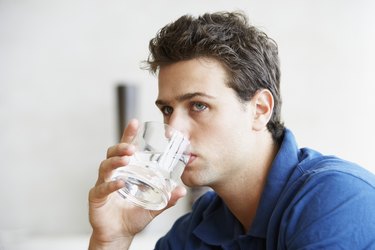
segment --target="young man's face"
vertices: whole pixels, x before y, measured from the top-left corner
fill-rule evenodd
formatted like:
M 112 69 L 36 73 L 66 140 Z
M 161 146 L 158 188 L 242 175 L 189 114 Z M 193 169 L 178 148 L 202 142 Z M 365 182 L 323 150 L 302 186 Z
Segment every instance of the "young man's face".
M 161 67 L 159 74 L 159 93 L 156 104 L 163 114 L 164 121 L 184 133 L 191 140 L 192 152 L 190 160 L 182 176 L 183 182 L 189 186 L 198 186 L 205 185 L 213 187 L 224 184 L 230 179 L 241 175 L 243 170 L 254 160 L 253 149 L 255 145 L 252 135 L 253 133 L 252 124 L 254 111 L 250 102 L 245 104 L 239 102 L 234 91 L 225 84 L 227 76 L 223 67 L 214 59 L 192 59 Z

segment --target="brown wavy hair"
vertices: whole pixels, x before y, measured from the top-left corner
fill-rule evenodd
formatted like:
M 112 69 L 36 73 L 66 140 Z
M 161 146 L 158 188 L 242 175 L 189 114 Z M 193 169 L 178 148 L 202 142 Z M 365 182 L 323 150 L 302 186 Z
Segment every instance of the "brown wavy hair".
M 155 74 L 161 66 L 185 60 L 202 57 L 217 59 L 226 69 L 228 76 L 228 80 L 227 85 L 235 90 L 241 102 L 246 102 L 250 100 L 258 90 L 267 89 L 272 93 L 274 100 L 274 107 L 272 116 L 267 125 L 267 129 L 271 132 L 274 141 L 280 142 L 283 135 L 284 125 L 281 121 L 280 70 L 278 52 L 278 48 L 276 42 L 259 29 L 249 24 L 247 17 L 241 12 L 217 12 L 213 13 L 209 13 L 196 17 L 189 15 L 185 15 L 162 28 L 150 42 L 149 45 L 150 54 L 146 62 L 146 68 Z

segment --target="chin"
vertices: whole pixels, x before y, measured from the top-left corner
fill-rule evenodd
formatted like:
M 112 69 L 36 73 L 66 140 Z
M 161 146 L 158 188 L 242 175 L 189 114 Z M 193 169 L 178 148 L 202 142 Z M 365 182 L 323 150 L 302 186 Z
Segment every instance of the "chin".
M 184 173 L 181 177 L 181 179 L 184 184 L 185 185 L 190 188 L 200 187 L 202 186 L 206 186 L 206 183 L 200 179 L 199 179 L 197 175 L 192 173 Z
M 181 179 L 184 184 L 185 185 L 189 187 L 193 187 L 197 186 L 196 180 L 194 179 L 194 175 L 189 170 L 187 171 L 185 170 L 181 177 Z

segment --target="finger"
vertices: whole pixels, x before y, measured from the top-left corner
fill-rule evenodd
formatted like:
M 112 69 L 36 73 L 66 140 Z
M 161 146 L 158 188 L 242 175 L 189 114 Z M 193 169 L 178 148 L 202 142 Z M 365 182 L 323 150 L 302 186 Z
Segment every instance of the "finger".
M 134 154 L 135 146 L 127 143 L 120 143 L 108 148 L 107 153 L 107 158 L 113 157 L 116 156 L 121 156 L 130 155 Z
M 114 170 L 119 167 L 128 165 L 130 161 L 130 157 L 126 156 L 115 156 L 117 157 L 112 157 L 105 160 L 100 164 L 98 178 L 96 185 L 109 181 L 112 175 L 113 170 Z
M 114 192 L 123 187 L 124 187 L 125 183 L 121 180 L 115 180 L 117 181 L 106 182 L 92 188 L 89 193 L 89 201 L 95 203 L 101 202 L 107 199 L 108 195 L 109 195 Z
M 121 142 L 128 143 L 130 143 L 135 135 L 137 131 L 139 124 L 138 120 L 134 119 L 133 119 L 131 120 L 130 120 L 126 128 L 125 129 L 121 139 Z

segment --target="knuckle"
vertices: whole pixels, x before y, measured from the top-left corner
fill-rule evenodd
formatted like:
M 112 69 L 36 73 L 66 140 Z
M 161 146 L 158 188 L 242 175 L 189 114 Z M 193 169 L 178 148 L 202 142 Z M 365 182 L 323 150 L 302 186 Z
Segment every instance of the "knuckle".
M 111 157 L 114 151 L 115 151 L 116 145 L 112 146 L 107 149 L 106 157 L 108 158 Z
M 113 168 L 121 165 L 122 164 L 121 157 L 114 157 L 110 158 L 110 164 L 111 168 Z
M 132 150 L 132 146 L 130 144 L 124 143 L 120 143 L 108 148 L 107 153 L 107 158 L 109 158 L 115 156 L 120 156 L 129 154 L 128 150 Z
M 108 160 L 109 159 L 106 159 L 104 160 L 100 163 L 99 170 L 100 173 L 104 168 L 105 170 Z
M 102 161 L 99 168 L 101 172 L 102 171 L 106 171 L 111 170 L 115 168 L 120 166 L 125 165 L 128 163 L 128 157 L 126 156 L 115 156 L 111 157 Z

